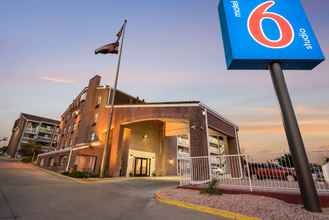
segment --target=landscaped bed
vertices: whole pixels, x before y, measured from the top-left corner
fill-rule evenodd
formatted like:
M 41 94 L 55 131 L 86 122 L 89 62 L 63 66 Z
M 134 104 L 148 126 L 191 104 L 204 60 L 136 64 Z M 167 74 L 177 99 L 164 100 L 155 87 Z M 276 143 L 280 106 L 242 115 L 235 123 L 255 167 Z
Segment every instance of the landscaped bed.
M 281 220 L 287 220 L 291 219 L 296 220 L 314 220 L 329 219 L 329 208 L 323 209 L 323 213 L 320 214 L 307 212 L 300 205 L 290 204 L 280 200 L 268 197 L 243 194 L 232 194 L 212 195 L 200 192 L 196 190 L 172 188 L 173 189 L 166 189 L 159 192 L 160 195 L 167 198 L 194 204 L 201 205 L 228 211 L 237 212 L 249 216 L 258 217 L 262 219 Z

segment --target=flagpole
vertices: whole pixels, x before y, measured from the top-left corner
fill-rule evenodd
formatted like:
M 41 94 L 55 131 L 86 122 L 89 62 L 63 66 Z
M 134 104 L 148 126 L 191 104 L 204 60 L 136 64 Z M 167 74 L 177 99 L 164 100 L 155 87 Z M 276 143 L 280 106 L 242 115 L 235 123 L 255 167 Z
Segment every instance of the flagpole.
M 108 169 L 109 155 L 109 147 L 112 141 L 112 134 L 111 130 L 113 117 L 114 108 L 116 91 L 117 89 L 118 79 L 120 70 L 121 58 L 126 28 L 127 20 L 125 20 L 124 23 L 124 27 L 123 27 L 121 43 L 120 47 L 118 60 L 117 65 L 114 87 L 111 93 L 109 94 L 111 99 L 111 111 L 110 113 L 108 126 L 106 134 L 106 139 L 104 147 L 103 153 L 100 170 L 100 178 L 104 178 Z

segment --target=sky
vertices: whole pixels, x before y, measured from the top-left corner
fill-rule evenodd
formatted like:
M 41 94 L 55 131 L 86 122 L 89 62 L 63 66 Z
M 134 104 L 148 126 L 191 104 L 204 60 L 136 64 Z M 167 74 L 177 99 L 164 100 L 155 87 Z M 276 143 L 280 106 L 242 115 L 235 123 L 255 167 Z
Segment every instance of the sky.
M 143 0 L 139 1 L 129 0 L 69 1 L 59 0 L 55 1 L 35 0 L 9 0 L 1 2 L 0 9 L 0 123 L 0 137 L 9 136 L 14 122 L 21 112 L 29 113 L 58 119 L 74 98 L 95 74 L 101 75 L 103 84 L 113 84 L 116 61 L 116 56 L 95 56 L 93 52 L 96 48 L 115 39 L 115 34 L 119 29 L 124 19 L 128 19 L 126 38 L 123 54 L 119 88 L 130 94 L 152 101 L 199 100 L 240 126 L 240 145 L 245 153 L 277 153 L 287 149 L 287 143 L 282 124 L 278 103 L 268 71 L 226 71 L 223 47 L 220 31 L 217 9 L 217 0 Z M 329 150 L 329 62 L 325 61 L 312 71 L 286 71 L 285 75 L 307 150 Z M 329 16 L 328 12 L 329 4 L 328 0 L 301 0 L 326 57 L 329 57 Z

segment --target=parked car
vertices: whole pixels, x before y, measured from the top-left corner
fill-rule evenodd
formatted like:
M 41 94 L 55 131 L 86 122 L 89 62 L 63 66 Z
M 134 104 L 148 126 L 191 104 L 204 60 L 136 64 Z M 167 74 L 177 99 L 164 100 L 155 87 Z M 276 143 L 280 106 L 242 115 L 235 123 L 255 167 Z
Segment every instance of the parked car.
M 322 167 L 318 165 L 315 165 L 311 164 L 310 167 L 312 174 L 313 178 L 315 181 L 319 181 L 323 182 L 324 181 L 324 177 L 322 169 Z
M 285 180 L 289 180 L 289 177 L 296 181 L 297 179 L 295 170 L 292 168 L 283 167 L 277 164 L 271 163 L 250 163 L 249 166 L 249 171 L 251 175 L 251 177 L 255 177 L 254 176 L 258 179 L 274 179 Z

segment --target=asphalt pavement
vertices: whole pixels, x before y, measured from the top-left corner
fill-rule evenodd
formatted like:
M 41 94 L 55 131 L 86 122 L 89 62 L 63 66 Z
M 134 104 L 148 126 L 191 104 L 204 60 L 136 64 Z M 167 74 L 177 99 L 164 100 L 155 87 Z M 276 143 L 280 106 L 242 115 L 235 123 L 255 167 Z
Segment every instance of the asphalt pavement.
M 76 219 L 83 220 L 104 220 L 149 220 L 153 219 L 160 220 L 195 220 L 199 219 L 206 220 L 218 219 L 220 218 L 188 209 L 180 208 L 160 203 L 154 197 L 154 193 L 162 188 L 178 185 L 174 181 L 162 179 L 161 180 L 151 179 L 123 179 L 111 182 L 95 182 L 86 184 L 73 181 L 69 179 L 46 172 L 38 168 L 29 165 L 25 165 L 17 162 L 0 159 L 0 220 L 24 219 L 25 220 L 50 220 L 65 219 L 72 220 Z

